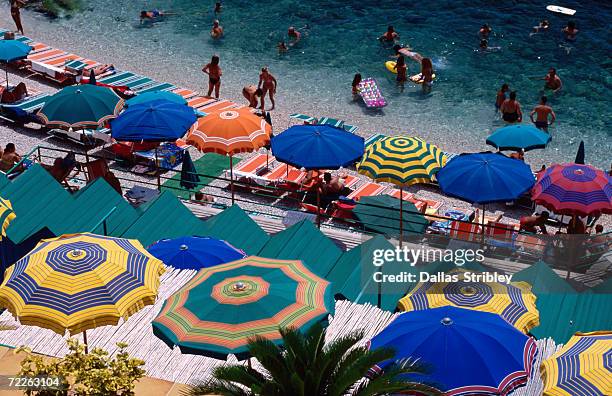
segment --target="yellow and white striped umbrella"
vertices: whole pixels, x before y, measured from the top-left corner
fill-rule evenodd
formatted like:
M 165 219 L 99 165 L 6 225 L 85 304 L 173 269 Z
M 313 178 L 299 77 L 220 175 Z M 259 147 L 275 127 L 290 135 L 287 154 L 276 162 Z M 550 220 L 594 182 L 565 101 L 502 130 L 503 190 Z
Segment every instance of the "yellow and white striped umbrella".
M 417 137 L 394 136 L 380 139 L 368 147 L 361 161 L 357 166 L 358 172 L 368 176 L 374 180 L 384 182 L 389 182 L 401 186 L 407 186 L 419 183 L 431 183 L 435 175 L 446 163 L 446 158 L 443 152 L 436 146 L 428 143 Z
M 1 229 L 0 234 L 0 241 L 4 237 L 6 237 L 6 229 L 10 223 L 16 216 L 14 212 L 10 201 L 1 197 L 0 198 L 0 225 Z
M 419 282 L 411 292 L 398 301 L 398 309 L 405 311 L 413 311 L 446 306 L 453 306 L 498 314 L 515 327 L 525 333 L 539 325 L 539 312 L 536 306 L 536 296 L 532 293 L 530 284 L 523 282 L 512 282 L 508 284 L 497 282 L 474 282 L 466 277 L 467 270 L 462 269 L 454 269 L 445 274 L 456 277 L 457 281 L 451 282 Z
M 138 241 L 90 234 L 71 234 L 41 241 L 33 250 L 6 271 L 4 281 L 0 287 L 0 306 L 5 307 L 23 324 L 47 328 L 63 335 L 67 329 L 73 334 L 104 325 L 116 325 L 121 318 L 125 319 L 147 305 L 154 304 L 157 294 L 161 275 L 165 270 L 162 262 L 147 252 Z
M 607 396 L 612 395 L 612 331 L 604 332 L 577 333 L 558 351 L 548 359 L 543 362 L 540 368 L 540 372 L 544 383 L 543 395 L 548 396 Z

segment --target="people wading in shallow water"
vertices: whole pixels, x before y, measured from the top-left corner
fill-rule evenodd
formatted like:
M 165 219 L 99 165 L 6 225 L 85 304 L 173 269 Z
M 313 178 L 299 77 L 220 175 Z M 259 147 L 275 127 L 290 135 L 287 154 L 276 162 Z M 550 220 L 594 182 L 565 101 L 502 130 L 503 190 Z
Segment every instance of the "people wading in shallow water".
M 219 56 L 213 55 L 210 63 L 209 63 L 203 67 L 202 71 L 209 76 L 209 86 L 207 96 L 210 97 L 214 89 L 215 92 L 215 98 L 218 99 L 221 82 L 222 71 L 219 65 Z

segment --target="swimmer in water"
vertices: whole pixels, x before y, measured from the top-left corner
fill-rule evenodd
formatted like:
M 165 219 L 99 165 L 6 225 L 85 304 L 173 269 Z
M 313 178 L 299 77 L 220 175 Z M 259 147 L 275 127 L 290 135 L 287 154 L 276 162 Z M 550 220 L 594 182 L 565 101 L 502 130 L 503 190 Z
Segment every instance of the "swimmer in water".
M 165 16 L 169 15 L 173 15 L 172 13 L 155 9 L 154 10 L 148 11 L 142 10 L 140 14 L 140 23 L 142 24 L 147 21 L 149 22 L 153 22 Z
M 481 39 L 479 46 L 479 51 L 484 52 L 492 52 L 497 51 L 501 49 L 501 47 L 489 47 L 488 44 L 488 40 L 486 39 Z
M 496 100 L 495 104 L 496 112 L 499 112 L 501 106 L 507 98 L 507 97 L 506 93 L 509 91 L 509 87 L 507 83 L 504 83 L 501 87 L 496 96 Z
M 546 32 L 550 26 L 550 24 L 548 20 L 544 19 L 545 20 L 540 21 L 538 26 L 534 26 L 532 31 L 530 34 L 530 36 L 532 36 L 538 33 L 542 32 Z
M 432 62 L 430 58 L 423 58 L 421 62 L 421 74 L 423 81 L 422 85 L 422 89 L 423 93 L 430 93 L 432 88 L 433 82 L 433 74 L 434 74 Z
M 576 25 L 574 21 L 569 21 L 566 27 L 562 29 L 563 34 L 565 35 L 565 39 L 569 41 L 575 41 L 578 33 L 579 31 L 576 27 Z
M 548 132 L 548 127 L 554 123 L 556 116 L 552 108 L 547 105 L 547 96 L 542 96 L 538 105 L 534 108 L 530 114 L 530 118 L 537 128 L 542 130 Z M 551 118 L 550 122 L 548 121 L 549 115 Z M 538 116 L 534 119 L 534 115 Z
M 288 32 L 287 33 L 290 40 L 292 40 L 292 45 L 297 43 L 300 41 L 301 37 L 301 33 L 292 26 L 288 28 Z
M 387 42 L 391 42 L 395 41 L 399 39 L 399 34 L 395 31 L 393 26 L 389 25 L 386 32 L 381 36 L 379 38 L 380 41 Z
M 222 11 L 222 3 L 220 2 L 216 2 L 215 4 L 214 13 L 217 14 L 221 13 Z
M 541 79 L 545 80 L 545 89 L 549 89 L 553 90 L 554 93 L 557 93 L 562 87 L 562 82 L 560 78 L 556 73 L 556 69 L 551 67 L 549 70 L 548 74 L 544 77 Z
M 481 39 L 488 39 L 489 36 L 492 31 L 492 28 L 487 24 L 483 24 L 485 25 L 482 25 L 479 31 L 479 35 Z
M 288 51 L 288 48 L 285 42 L 284 41 L 280 41 L 277 45 L 277 50 L 278 48 L 279 53 L 284 53 Z
M 219 20 L 214 20 L 212 29 L 211 30 L 210 34 L 213 39 L 218 39 L 222 37 L 224 33 L 223 29 L 224 28 L 219 25 Z
M 398 59 L 394 68 L 397 72 L 397 76 L 396 80 L 398 84 L 400 87 L 400 91 L 403 92 L 404 88 L 404 83 L 406 82 L 407 78 L 407 65 L 406 65 L 404 56 L 399 55 Z
M 422 61 L 423 57 L 422 55 L 416 52 L 410 51 L 410 47 L 403 47 L 399 44 L 395 44 L 393 48 L 395 53 L 394 57 L 397 58 L 400 56 L 404 56 L 414 60 L 415 61 L 420 63 Z

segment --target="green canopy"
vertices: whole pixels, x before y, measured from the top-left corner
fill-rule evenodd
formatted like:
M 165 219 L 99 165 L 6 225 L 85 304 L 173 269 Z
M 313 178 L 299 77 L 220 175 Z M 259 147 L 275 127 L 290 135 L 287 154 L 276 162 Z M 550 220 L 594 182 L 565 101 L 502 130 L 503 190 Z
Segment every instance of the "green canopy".
M 400 228 L 400 200 L 387 195 L 361 197 L 359 202 L 353 210 L 353 212 L 359 221 L 368 229 L 387 235 L 398 235 Z M 424 233 L 428 225 L 428 221 L 416 208 L 412 203 L 405 201 L 403 204 L 403 232 L 406 234 L 420 234 Z
M 123 101 L 112 89 L 104 87 L 88 84 L 65 87 L 61 90 L 47 99 L 43 107 L 38 114 L 47 126 L 50 127 L 69 129 L 69 128 L 78 129 L 96 128 L 105 122 L 117 116 L 123 106 Z
M 540 261 L 514 274 L 512 280 L 515 281 L 525 281 L 531 285 L 533 293 L 537 295 L 543 294 L 566 293 L 574 293 L 576 292 L 569 283 L 564 280 L 545 263 Z

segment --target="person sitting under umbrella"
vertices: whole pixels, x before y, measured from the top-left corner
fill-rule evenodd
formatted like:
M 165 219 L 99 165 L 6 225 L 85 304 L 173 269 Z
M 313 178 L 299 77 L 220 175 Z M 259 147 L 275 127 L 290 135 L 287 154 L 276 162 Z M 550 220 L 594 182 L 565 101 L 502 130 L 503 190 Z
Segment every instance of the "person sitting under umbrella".
M 321 196 L 321 206 L 324 208 L 328 206 L 331 202 L 339 199 L 343 195 L 347 195 L 349 192 L 347 187 L 345 187 L 344 182 L 346 175 L 332 176 L 330 172 L 325 172 L 323 176 L 323 182 L 318 185 L 319 192 Z
M 549 214 L 546 210 L 539 215 L 529 216 L 525 216 L 521 217 L 520 222 L 520 231 L 525 231 L 531 233 L 537 233 L 537 229 L 538 227 L 543 234 L 548 234 L 545 224 L 549 217 Z
M 21 156 L 16 153 L 16 148 L 14 143 L 8 143 L 5 148 L 1 156 L 0 161 L 0 170 L 6 172 L 8 171 L 21 161 Z M 23 170 L 23 164 L 22 164 L 13 171 L 18 172 Z

